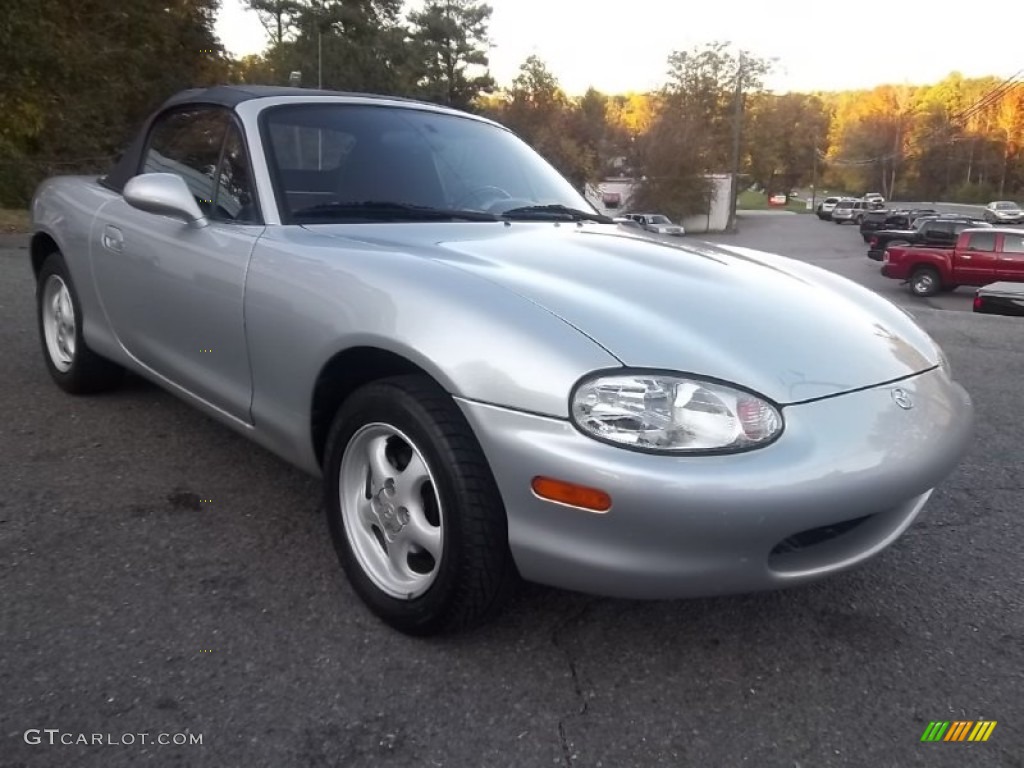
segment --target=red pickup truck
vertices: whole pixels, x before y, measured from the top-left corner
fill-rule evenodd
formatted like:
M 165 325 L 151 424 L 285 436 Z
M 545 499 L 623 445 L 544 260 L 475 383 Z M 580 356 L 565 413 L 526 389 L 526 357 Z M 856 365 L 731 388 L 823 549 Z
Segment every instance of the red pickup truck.
M 995 282 L 1024 282 L 1024 230 L 1016 229 L 989 228 L 964 230 L 960 235 L 953 249 L 909 246 L 890 246 L 883 255 L 882 275 L 908 283 L 912 294 L 923 297 L 954 289 L 960 285 L 979 286 Z

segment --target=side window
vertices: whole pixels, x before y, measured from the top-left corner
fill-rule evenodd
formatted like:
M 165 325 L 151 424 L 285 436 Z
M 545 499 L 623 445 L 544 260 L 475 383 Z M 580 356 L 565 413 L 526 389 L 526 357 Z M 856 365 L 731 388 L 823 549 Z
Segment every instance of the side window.
M 924 226 L 923 234 L 927 237 L 942 237 L 951 234 L 952 230 L 951 225 L 944 222 L 929 222 Z
M 996 234 L 993 232 L 979 232 L 969 235 L 967 247 L 972 250 L 976 251 L 991 252 L 995 251 Z
M 172 112 L 160 118 L 151 131 L 147 148 L 143 160 L 142 173 L 155 173 L 159 172 L 176 173 L 183 178 L 203 212 L 208 215 L 212 214 L 215 181 L 220 152 L 229 116 L 220 108 L 202 107 Z
M 1018 235 L 1005 234 L 1003 242 L 1003 253 L 1024 254 L 1024 234 Z
M 239 222 L 258 222 L 259 214 L 256 204 L 250 167 L 245 149 L 244 140 L 238 127 L 232 122 L 229 126 L 220 167 L 215 205 L 214 217 Z

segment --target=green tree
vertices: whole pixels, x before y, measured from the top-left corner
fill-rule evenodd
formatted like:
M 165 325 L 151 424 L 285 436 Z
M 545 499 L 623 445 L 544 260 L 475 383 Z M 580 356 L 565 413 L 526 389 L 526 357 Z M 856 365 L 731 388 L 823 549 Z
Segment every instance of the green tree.
M 492 9 L 489 5 L 471 0 L 428 0 L 424 8 L 409 15 L 412 42 L 422 71 L 416 83 L 420 96 L 425 99 L 461 109 L 468 109 L 481 93 L 491 93 L 496 85 L 487 68 L 489 43 L 487 32 Z
M 633 205 L 661 211 L 679 218 L 707 211 L 712 187 L 706 174 L 729 171 L 732 152 L 736 99 L 762 90 L 764 77 L 770 69 L 770 63 L 745 51 L 733 51 L 728 43 L 716 42 L 687 51 L 672 52 L 668 60 L 668 77 L 658 100 L 659 108 L 649 130 L 638 142 L 637 158 L 642 177 L 634 196 Z
M 224 81 L 229 62 L 213 30 L 219 0 L 138 0 L 120 5 L 101 0 L 6 0 L 0 30 L 0 70 L 4 79 L 0 94 L 0 197 L 5 205 L 24 203 L 41 177 L 55 173 L 102 171 L 136 131 L 140 122 L 158 103 L 182 88 Z
M 794 93 L 779 95 L 760 93 L 751 95 L 744 132 L 747 163 L 746 168 L 750 178 L 764 188 L 767 193 L 787 192 L 792 188 L 810 180 L 815 163 L 814 152 L 822 150 L 827 140 L 830 117 L 822 100 L 816 96 Z
M 268 34 L 271 45 L 278 45 L 293 37 L 297 30 L 297 20 L 308 4 L 302 0 L 246 0 L 247 7 L 257 13 L 258 17 Z
M 414 62 L 409 43 L 409 33 L 401 18 L 402 0 L 294 0 L 293 10 L 288 17 L 289 31 L 281 42 L 271 45 L 263 56 L 280 83 L 287 82 L 289 72 L 302 72 L 304 86 L 331 89 L 402 95 L 408 95 L 414 91 L 410 73 Z

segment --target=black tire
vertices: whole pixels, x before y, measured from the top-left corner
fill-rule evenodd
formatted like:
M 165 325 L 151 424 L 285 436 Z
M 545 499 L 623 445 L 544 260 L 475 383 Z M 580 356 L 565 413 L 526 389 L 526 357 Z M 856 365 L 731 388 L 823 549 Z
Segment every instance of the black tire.
M 477 440 L 451 396 L 426 376 L 392 377 L 364 386 L 350 396 L 336 414 L 327 441 L 324 464 L 325 507 L 331 536 L 340 561 L 356 593 L 377 617 L 401 632 L 421 636 L 457 631 L 481 624 L 498 613 L 514 589 L 518 577 L 509 548 L 506 513 L 497 485 Z M 368 425 L 383 424 L 404 434 L 420 453 L 436 486 L 441 545 L 440 561 L 433 564 L 436 572 L 428 588 L 418 596 L 403 600 L 387 593 L 366 570 L 348 534 L 339 486 L 346 449 Z M 384 531 L 378 527 L 372 531 L 384 553 Z M 376 498 L 367 482 L 364 499 Z
M 909 280 L 909 284 L 910 292 L 915 296 L 922 298 L 933 296 L 942 291 L 942 281 L 939 273 L 935 268 L 926 266 L 914 268 Z
M 64 391 L 71 394 L 91 394 L 114 389 L 121 381 L 124 374 L 123 368 L 92 351 L 85 342 L 82 334 L 83 322 L 83 312 L 79 298 L 63 256 L 58 250 L 46 257 L 37 279 L 36 296 L 37 324 L 45 365 L 55 383 Z M 59 281 L 66 287 L 72 310 L 74 347 L 67 359 L 57 361 L 48 341 L 46 324 L 44 320 L 44 307 L 48 286 L 56 287 L 58 283 L 53 281 Z

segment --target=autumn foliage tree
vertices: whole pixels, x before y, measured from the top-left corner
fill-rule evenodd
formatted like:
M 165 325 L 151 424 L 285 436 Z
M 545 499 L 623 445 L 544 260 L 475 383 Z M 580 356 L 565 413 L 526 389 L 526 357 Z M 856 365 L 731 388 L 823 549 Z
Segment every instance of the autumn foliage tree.
M 517 131 L 581 189 L 607 176 L 628 175 L 640 180 L 634 203 L 680 217 L 707 209 L 709 190 L 705 174 L 731 172 L 737 83 L 742 93 L 741 173 L 744 179 L 775 193 L 817 180 L 820 187 L 848 193 L 881 192 L 890 199 L 978 202 L 1024 196 L 1024 81 L 966 77 L 956 73 L 932 85 L 883 85 L 867 90 L 810 94 L 765 92 L 761 84 L 770 64 L 719 41 L 670 55 L 664 88 L 652 93 L 567 93 L 539 56 L 528 57 L 512 82 L 499 89 L 488 72 L 490 5 L 478 0 L 422 0 L 412 7 L 401 0 L 245 0 L 267 30 L 268 44 L 263 53 L 232 60 L 221 47 L 213 28 L 220 0 L 5 0 L 0 30 L 0 205 L 25 205 L 39 179 L 52 173 L 98 171 L 105 167 L 155 105 L 179 89 L 221 82 L 287 85 L 291 71 L 302 72 L 302 85 L 409 96 L 487 114 Z

